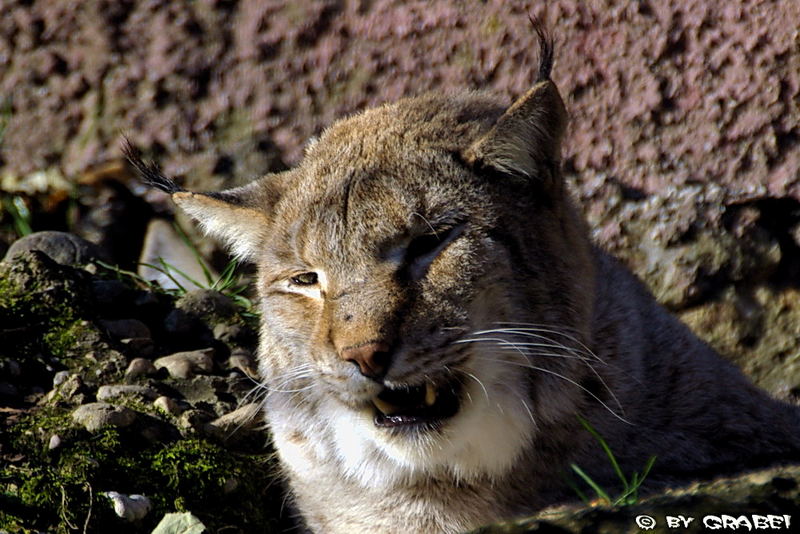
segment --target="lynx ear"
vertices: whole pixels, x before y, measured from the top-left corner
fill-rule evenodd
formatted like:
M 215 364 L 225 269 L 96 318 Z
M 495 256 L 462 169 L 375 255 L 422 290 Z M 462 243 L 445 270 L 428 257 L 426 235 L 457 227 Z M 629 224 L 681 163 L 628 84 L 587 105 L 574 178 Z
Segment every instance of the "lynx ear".
M 217 193 L 197 193 L 186 191 L 179 191 L 172 194 L 173 201 L 188 214 L 196 220 L 205 233 L 214 237 L 227 245 L 235 256 L 243 260 L 250 260 L 256 255 L 270 222 L 266 211 L 273 202 L 260 203 L 256 200 L 263 197 L 271 176 L 267 176 L 244 186 Z
M 550 78 L 554 57 L 554 41 L 540 21 L 531 16 L 531 22 L 537 34 L 540 48 L 539 70 L 537 83 L 502 115 L 488 133 L 476 141 L 464 154 L 464 159 L 477 166 L 491 168 L 504 173 L 529 177 L 557 168 L 560 162 L 561 141 L 566 128 L 567 114 L 557 88 Z
M 472 164 L 492 168 L 504 173 L 528 177 L 534 176 L 559 165 L 560 159 L 561 142 L 566 128 L 567 116 L 565 108 L 555 84 L 548 79 L 536 84 L 507 110 L 487 133 L 476 141 L 465 153 L 465 159 Z
M 268 213 L 280 196 L 275 179 L 275 175 L 268 175 L 241 187 L 215 193 L 197 193 L 184 190 L 171 179 L 165 176 L 156 164 L 143 162 L 137 149 L 127 143 L 124 149 L 127 159 L 136 169 L 145 183 L 170 194 L 174 202 L 199 223 L 205 232 L 226 244 L 235 256 L 243 260 L 252 259 L 256 254 L 270 223 Z

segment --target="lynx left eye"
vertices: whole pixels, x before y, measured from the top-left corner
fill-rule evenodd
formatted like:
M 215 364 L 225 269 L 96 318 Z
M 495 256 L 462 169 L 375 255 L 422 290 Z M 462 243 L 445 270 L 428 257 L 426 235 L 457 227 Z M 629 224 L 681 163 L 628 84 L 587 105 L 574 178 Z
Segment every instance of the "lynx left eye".
M 290 279 L 293 284 L 303 286 L 307 286 L 314 285 L 318 283 L 318 277 L 317 273 L 313 272 L 306 272 L 294 276 Z

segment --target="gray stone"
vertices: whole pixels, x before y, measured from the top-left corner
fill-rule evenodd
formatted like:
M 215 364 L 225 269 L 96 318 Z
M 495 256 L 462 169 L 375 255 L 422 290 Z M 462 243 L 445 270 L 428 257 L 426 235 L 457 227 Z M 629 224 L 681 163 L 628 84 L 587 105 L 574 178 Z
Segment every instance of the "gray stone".
M 155 400 L 159 395 L 155 390 L 147 386 L 135 385 L 105 385 L 98 388 L 96 396 L 98 401 L 106 401 L 120 397 L 133 396 L 148 400 Z
M 157 359 L 154 364 L 157 369 L 166 368 L 172 378 L 189 378 L 193 376 L 197 373 L 211 373 L 214 367 L 214 363 L 212 357 L 214 350 L 210 348 L 206 349 L 177 353 Z
M 49 450 L 53 450 L 59 448 L 62 444 L 62 439 L 59 435 L 55 434 L 53 434 L 50 438 L 48 444 L 48 448 Z
M 73 420 L 84 427 L 90 432 L 95 432 L 108 425 L 122 428 L 129 426 L 136 420 L 136 412 L 126 407 L 116 406 L 102 402 L 96 402 L 83 405 L 77 408 L 72 414 Z
M 96 260 L 108 261 L 103 252 L 97 245 L 73 234 L 55 231 L 44 231 L 31 234 L 15 241 L 7 251 L 3 261 L 10 261 L 15 257 L 29 251 L 36 250 L 43 252 L 57 263 L 64 265 L 81 266 Z

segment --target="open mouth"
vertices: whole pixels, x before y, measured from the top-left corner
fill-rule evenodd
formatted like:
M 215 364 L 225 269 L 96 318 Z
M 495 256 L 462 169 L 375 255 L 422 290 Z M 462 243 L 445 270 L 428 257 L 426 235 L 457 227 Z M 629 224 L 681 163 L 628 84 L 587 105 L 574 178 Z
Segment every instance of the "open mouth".
M 438 386 L 428 383 L 417 386 L 393 389 L 388 387 L 383 389 L 372 401 L 376 409 L 374 420 L 375 426 L 388 428 L 420 425 L 435 426 L 442 421 L 453 416 L 458 412 L 460 403 L 459 399 L 460 385 L 457 381 Z

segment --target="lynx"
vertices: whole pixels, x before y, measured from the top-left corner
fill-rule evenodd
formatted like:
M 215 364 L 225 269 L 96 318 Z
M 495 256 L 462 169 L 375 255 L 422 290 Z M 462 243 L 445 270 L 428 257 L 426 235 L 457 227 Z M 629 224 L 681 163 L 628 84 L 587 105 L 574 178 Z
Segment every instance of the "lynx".
M 800 417 L 796 408 L 769 398 L 663 309 L 633 275 L 590 241 L 585 223 L 567 191 L 560 170 L 560 150 L 568 115 L 551 75 L 553 41 L 539 29 L 541 56 L 537 83 L 508 109 L 478 91 L 448 96 L 428 94 L 371 109 L 333 124 L 309 147 L 301 164 L 292 170 L 266 176 L 240 188 L 211 193 L 187 192 L 128 147 L 128 156 L 147 182 L 165 191 L 210 234 L 227 243 L 238 257 L 255 262 L 261 313 L 259 367 L 266 389 L 265 414 L 294 503 L 308 530 L 319 533 L 450 533 L 468 530 L 493 521 L 518 517 L 576 497 L 564 480 L 570 463 L 576 463 L 598 482 L 612 486 L 616 475 L 598 442 L 581 424 L 582 417 L 609 443 L 624 471 L 639 471 L 652 454 L 658 458 L 647 482 L 653 487 L 750 466 L 797 459 L 800 448 Z

